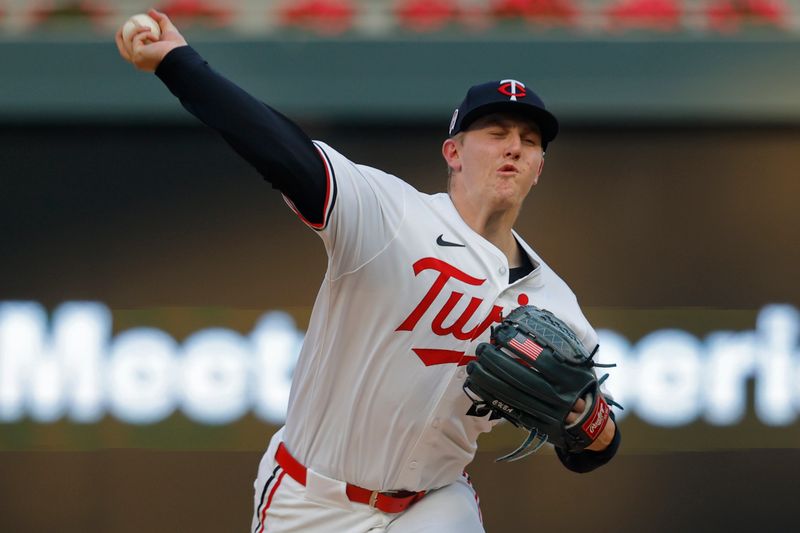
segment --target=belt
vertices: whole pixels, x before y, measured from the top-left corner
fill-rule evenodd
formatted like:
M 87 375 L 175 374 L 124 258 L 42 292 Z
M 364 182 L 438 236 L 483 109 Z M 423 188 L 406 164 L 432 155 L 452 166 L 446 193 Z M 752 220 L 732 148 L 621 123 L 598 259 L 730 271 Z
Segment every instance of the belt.
M 425 496 L 425 491 L 416 492 L 410 491 L 393 491 L 385 492 L 373 491 L 347 483 L 346 492 L 348 499 L 353 502 L 366 504 L 373 508 L 388 513 L 400 513 Z M 291 478 L 302 485 L 306 486 L 306 476 L 307 468 L 290 455 L 284 444 L 280 443 L 275 456 L 276 461 Z

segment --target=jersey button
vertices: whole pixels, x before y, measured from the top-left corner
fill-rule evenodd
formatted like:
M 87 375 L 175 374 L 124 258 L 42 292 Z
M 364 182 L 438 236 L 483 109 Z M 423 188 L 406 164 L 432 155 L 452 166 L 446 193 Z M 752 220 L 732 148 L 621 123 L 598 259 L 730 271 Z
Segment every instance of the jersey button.
M 434 420 L 433 418 L 432 424 L 431 424 L 433 428 L 438 428 L 440 424 L 440 422 L 439 418 L 435 418 Z
M 409 463 L 408 467 L 410 470 L 414 470 L 416 469 L 418 465 L 417 461 L 414 460 Z
M 466 373 L 464 369 L 460 369 L 457 373 L 457 377 L 460 379 L 462 379 L 466 377 Z
M 504 275 L 506 272 L 506 267 L 504 266 L 500 266 L 498 270 L 499 274 Z

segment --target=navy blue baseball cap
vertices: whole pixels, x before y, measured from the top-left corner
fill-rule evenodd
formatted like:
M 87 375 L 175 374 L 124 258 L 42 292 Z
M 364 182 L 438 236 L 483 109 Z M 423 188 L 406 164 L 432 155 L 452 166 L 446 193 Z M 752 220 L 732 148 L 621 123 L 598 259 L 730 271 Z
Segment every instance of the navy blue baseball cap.
M 529 117 L 538 125 L 542 138 L 543 149 L 556 137 L 559 127 L 556 117 L 546 109 L 544 102 L 522 82 L 511 79 L 505 79 L 472 86 L 468 91 L 466 96 L 454 113 L 450 124 L 449 133 L 451 137 L 462 131 L 466 131 L 475 120 L 490 113 L 499 112 L 508 112 Z

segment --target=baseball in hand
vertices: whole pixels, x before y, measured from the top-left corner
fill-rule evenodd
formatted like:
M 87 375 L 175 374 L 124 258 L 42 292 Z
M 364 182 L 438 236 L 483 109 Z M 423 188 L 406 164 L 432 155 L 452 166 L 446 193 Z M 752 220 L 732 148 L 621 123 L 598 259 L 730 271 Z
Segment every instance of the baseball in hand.
M 157 41 L 160 37 L 161 31 L 157 22 L 149 16 L 145 14 L 137 14 L 128 19 L 123 26 L 122 33 L 123 38 L 126 42 L 130 41 L 132 35 L 137 28 L 141 27 L 145 27 L 149 28 L 150 32 Z

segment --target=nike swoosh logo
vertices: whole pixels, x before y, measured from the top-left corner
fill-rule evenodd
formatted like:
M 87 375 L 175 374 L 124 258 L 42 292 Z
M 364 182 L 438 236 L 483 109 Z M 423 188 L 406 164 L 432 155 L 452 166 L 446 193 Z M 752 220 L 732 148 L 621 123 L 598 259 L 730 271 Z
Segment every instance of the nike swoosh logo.
M 443 234 L 441 234 L 437 237 L 436 242 L 439 246 L 452 247 L 466 247 L 466 245 L 464 244 L 455 243 L 443 240 Z

